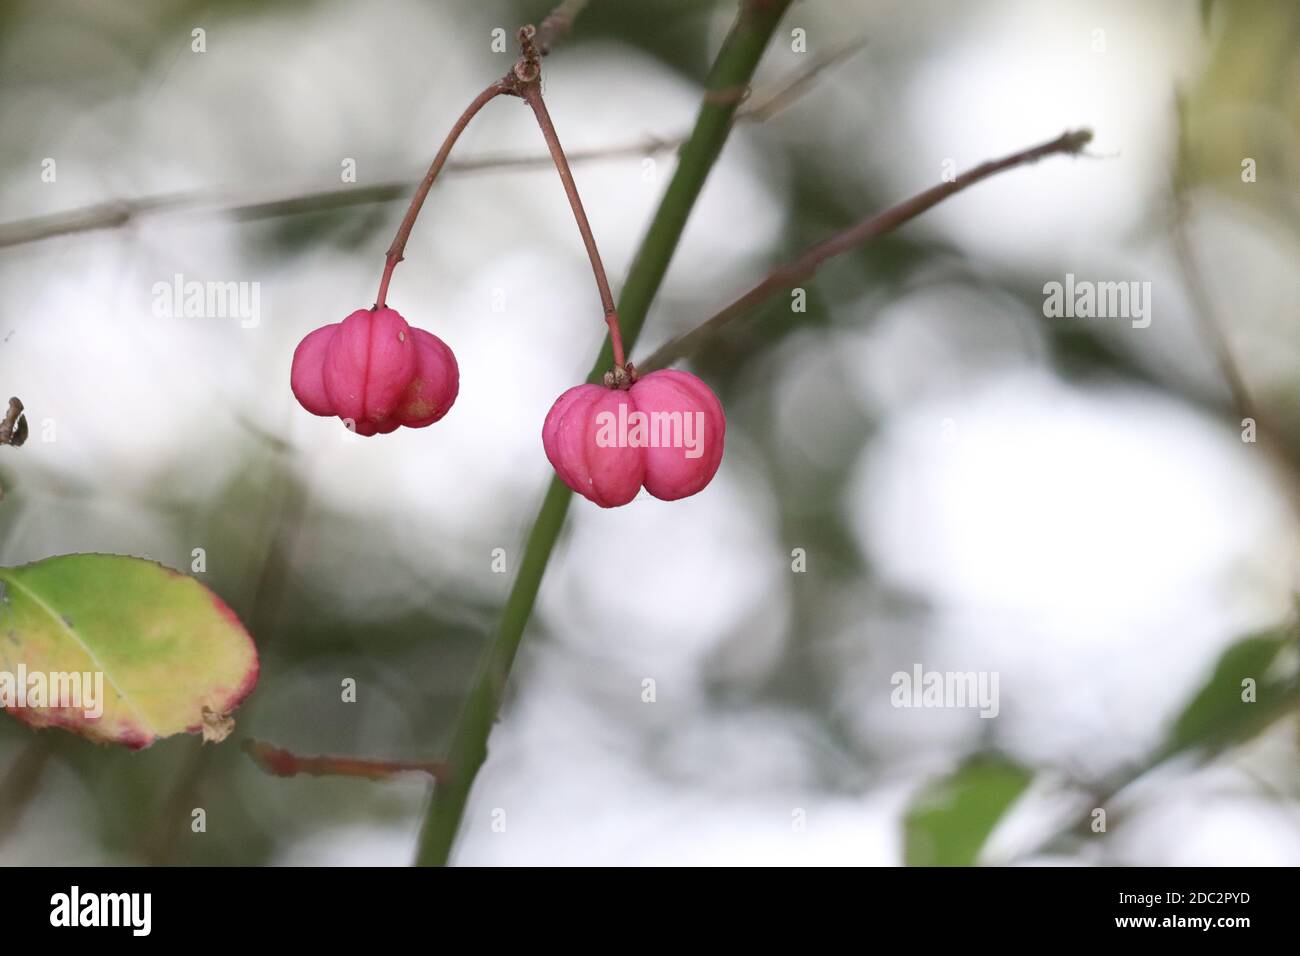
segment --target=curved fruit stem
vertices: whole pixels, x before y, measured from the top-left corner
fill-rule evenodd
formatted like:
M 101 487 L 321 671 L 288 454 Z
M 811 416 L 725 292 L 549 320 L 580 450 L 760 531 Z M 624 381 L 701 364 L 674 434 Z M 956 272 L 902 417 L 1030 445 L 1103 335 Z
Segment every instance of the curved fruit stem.
M 542 96 L 539 78 L 532 78 L 521 84 L 518 92 L 531 108 L 537 120 L 562 182 L 590 260 L 609 331 L 612 346 L 615 370 L 623 370 L 626 364 L 623 344 L 616 307 L 605 270 L 569 164 Z
M 386 261 L 376 301 L 375 308 L 384 308 L 390 279 L 397 264 L 403 260 L 406 243 L 426 197 L 460 135 L 479 111 L 492 99 L 509 91 L 503 81 L 496 81 L 476 96 L 451 128 L 424 178 L 418 186 L 396 235 L 386 254 Z

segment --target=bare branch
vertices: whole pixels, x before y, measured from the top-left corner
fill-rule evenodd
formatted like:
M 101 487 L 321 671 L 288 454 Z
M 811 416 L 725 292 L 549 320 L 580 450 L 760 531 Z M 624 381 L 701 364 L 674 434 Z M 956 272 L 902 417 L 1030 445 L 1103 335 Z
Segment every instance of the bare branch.
M 662 368 L 695 351 L 725 324 L 756 307 L 778 292 L 790 288 L 811 277 L 823 263 L 870 240 L 892 231 L 956 193 L 978 182 L 1004 171 L 1033 162 L 1053 154 L 1077 155 L 1092 138 L 1091 130 L 1082 129 L 1065 133 L 1053 140 L 980 165 L 949 182 L 944 182 L 894 206 L 859 222 L 812 247 L 794 260 L 779 267 L 746 293 L 697 328 L 665 344 L 645 361 L 637 363 L 638 370 L 643 374 Z
M 0 249 L 61 236 L 120 228 L 152 216 L 170 214 L 225 215 L 243 222 L 402 200 L 421 180 L 397 179 L 371 184 L 302 189 L 285 194 L 232 196 L 216 190 L 173 193 L 136 199 L 120 199 L 0 225 Z M 785 110 L 811 88 L 813 80 L 829 67 L 864 47 L 861 40 L 821 58 L 772 91 L 756 96 L 736 113 L 736 122 L 762 122 Z M 617 145 L 566 151 L 570 164 L 648 156 L 676 149 L 687 140 L 686 132 L 665 137 L 645 136 Z M 519 155 L 497 153 L 464 159 L 446 159 L 440 175 L 510 171 L 550 167 L 551 154 Z
M 799 73 L 790 81 L 764 96 L 752 100 L 738 113 L 737 120 L 764 121 L 783 111 L 809 91 L 814 83 L 825 70 L 844 61 L 864 49 L 867 43 L 866 38 L 859 38 L 831 51 L 815 60 L 809 67 Z
M 398 774 L 416 772 L 425 773 L 439 780 L 446 766 L 439 762 L 393 760 L 322 755 L 318 756 L 301 756 L 265 742 L 250 739 L 244 742 L 243 749 L 263 771 L 276 776 L 289 777 L 301 774 L 316 776 L 348 776 L 374 780 L 388 779 Z
M 562 0 L 542 21 L 537 31 L 535 40 L 538 51 L 542 56 L 548 55 L 555 44 L 566 36 L 572 29 L 574 21 L 587 5 L 590 0 Z

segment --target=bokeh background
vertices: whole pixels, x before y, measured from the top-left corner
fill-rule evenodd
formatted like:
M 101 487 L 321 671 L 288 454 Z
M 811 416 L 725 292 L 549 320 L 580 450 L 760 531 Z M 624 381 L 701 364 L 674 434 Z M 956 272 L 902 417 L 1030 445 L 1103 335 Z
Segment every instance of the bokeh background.
M 693 499 L 603 511 L 578 499 L 548 571 L 454 858 L 459 864 L 881 864 L 947 862 L 1194 865 L 1300 863 L 1296 709 L 1206 747 L 1248 705 L 1184 716 L 1223 653 L 1254 634 L 1259 684 L 1294 689 L 1300 386 L 1300 11 L 1293 2 L 796 2 L 759 69 L 755 97 L 815 73 L 779 113 L 739 124 L 707 184 L 633 358 L 694 326 L 804 246 L 959 169 L 1086 125 L 1097 132 L 1088 157 L 1051 159 L 973 187 L 898 232 L 831 263 L 807 284 L 805 313 L 783 296 L 734 325 L 691 362 L 728 409 L 728 452 L 713 485 Z M 31 439 L 0 451 L 0 566 L 81 550 L 144 555 L 186 572 L 204 548 L 203 580 L 237 609 L 261 645 L 262 677 L 226 744 L 172 738 L 136 754 L 0 720 L 0 862 L 39 863 L 407 864 L 428 790 L 419 775 L 383 782 L 265 775 L 239 748 L 250 737 L 300 752 L 431 759 L 442 753 L 550 475 L 539 430 L 554 397 L 585 375 L 604 333 L 591 275 L 554 169 L 544 164 L 449 171 L 429 196 L 388 301 L 453 347 L 463 376 L 456 408 L 436 427 L 365 440 L 296 406 L 287 384 L 292 349 L 305 332 L 370 304 L 408 193 L 463 104 L 514 61 L 514 28 L 545 15 L 544 2 L 199 2 L 18 0 L 0 5 L 0 390 L 26 402 Z M 672 139 L 690 129 L 708 64 L 735 12 L 732 2 L 595 0 L 545 66 L 547 100 L 565 146 L 576 152 Z M 671 148 L 574 164 L 616 292 L 674 166 Z M 1000 715 L 891 707 L 891 674 L 913 667 L 999 674 Z M 1153 322 L 1043 318 L 1043 285 L 1069 274 L 1088 280 L 1151 282 Z M 174 278 L 259 283 L 260 318 L 156 316 L 152 288 Z M 542 138 L 521 102 L 497 100 L 463 137 L 455 158 L 542 157 Z M 1228 386 L 1221 346 L 1246 388 L 1260 440 L 1243 442 L 1241 397 Z M 87 207 L 122 224 L 42 238 L 55 214 L 85 225 Z M 387 199 L 338 205 L 318 193 L 390 184 Z M 1106 833 L 1075 825 L 1095 805 L 1108 809 Z M 207 810 L 207 833 L 190 832 L 192 808 Z M 358 681 L 357 703 L 341 702 L 343 679 Z

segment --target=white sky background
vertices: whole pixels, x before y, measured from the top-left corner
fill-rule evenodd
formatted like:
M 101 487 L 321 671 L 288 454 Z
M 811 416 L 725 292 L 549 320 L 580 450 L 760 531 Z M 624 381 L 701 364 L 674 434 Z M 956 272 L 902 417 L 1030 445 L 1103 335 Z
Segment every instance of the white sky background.
M 760 457 L 738 432 L 710 489 L 683 503 L 643 501 L 609 513 L 578 499 L 545 581 L 512 704 L 475 791 L 457 859 L 465 863 L 898 863 L 898 822 L 913 789 L 986 733 L 1015 756 L 1102 772 L 1151 748 L 1225 645 L 1284 616 L 1296 577 L 1295 523 L 1256 450 L 1212 420 L 1153 391 L 1074 387 L 1046 370 L 1042 320 L 1005 296 L 934 281 L 886 304 L 873 299 L 839 305 L 842 331 L 792 337 L 768 386 L 784 397 L 776 423 L 795 462 L 819 460 L 840 416 L 880 416 L 844 503 L 851 532 L 884 581 L 928 604 L 923 633 L 897 641 L 869 597 L 852 589 L 823 667 L 851 738 L 894 769 L 851 793 L 828 793 L 815 763 L 818 733 L 803 716 L 765 706 L 716 706 L 707 684 L 720 670 L 737 688 L 756 687 L 779 665 L 790 607 L 788 549 Z M 454 589 L 502 598 L 509 581 L 483 572 L 492 547 L 513 548 L 550 473 L 538 436 L 549 403 L 585 373 L 604 331 L 588 268 L 554 171 L 446 177 L 429 197 L 388 301 L 455 349 L 463 383 L 454 411 L 432 428 L 364 441 L 298 409 L 287 388 L 289 359 L 302 334 L 372 302 L 383 258 L 319 248 L 286 260 L 258 261 L 249 224 L 173 219 L 0 252 L 3 345 L 5 387 L 37 410 L 23 461 L 58 476 L 0 553 L 4 565 L 72 549 L 147 553 L 167 562 L 172 530 L 140 497 L 165 464 L 181 502 L 203 502 L 239 464 L 229 407 L 295 443 L 317 507 L 365 515 L 407 567 Z M 1087 124 L 1111 160 L 1051 160 L 971 189 L 911 227 L 993 267 L 1011 264 L 1033 276 L 1156 279 L 1152 329 L 1116 329 L 1115 340 L 1154 367 L 1176 363 L 1213 387 L 1163 251 L 1135 233 L 1163 180 L 1171 89 L 1198 64 L 1199 26 L 1191 5 L 1020 2 L 970 5 L 799 5 L 787 25 L 807 28 L 811 55 L 863 33 L 872 45 L 760 134 L 738 129 L 694 214 L 646 333 L 649 346 L 701 319 L 760 275 L 784 223 L 782 169 L 762 161 L 762 136 L 817 137 L 830 163 L 857 166 L 904 197 L 936 181 L 945 157 L 962 167 Z M 487 35 L 493 12 L 453 18 L 441 5 L 398 1 L 284 11 L 210 30 L 208 55 L 147 64 L 130 99 L 110 99 L 47 131 L 41 153 L 59 157 L 59 183 L 43 197 L 28 184 L 0 183 L 7 219 L 118 197 L 227 183 L 238 190 L 332 179 L 342 156 L 357 157 L 362 183 L 423 166 L 461 105 L 507 62 L 451 41 L 437 60 L 419 54 L 419 36 Z M 580 149 L 688 127 L 701 91 L 647 58 L 605 45 L 572 44 L 548 62 L 547 100 L 566 147 Z M 1115 835 L 1121 857 L 1144 863 L 1300 862 L 1296 816 L 1219 777 Z M 616 290 L 672 167 L 663 154 L 648 181 L 639 158 L 578 166 L 577 179 Z M 890 708 L 888 677 L 921 656 L 928 667 L 1000 671 L 1000 719 Z M 312 833 L 282 848 L 282 862 L 407 863 L 421 803 L 418 786 L 391 784 L 408 823 Z M 185 277 L 262 283 L 262 321 L 158 319 L 150 313 L 152 283 Z M 357 607 L 414 600 L 406 574 L 357 574 L 348 553 L 309 540 L 299 567 Z M 526 109 L 498 101 L 465 136 L 456 155 L 543 148 Z M 1266 310 L 1282 267 L 1256 259 L 1252 293 Z M 803 64 L 779 39 L 761 75 L 773 82 Z M 1266 225 L 1235 222 L 1231 245 L 1270 246 Z M 35 110 L 61 108 L 48 101 L 0 106 L 8 130 Z M 360 73 L 349 52 L 393 44 Z M 828 393 L 827 367 L 852 380 L 850 395 Z M 111 44 L 80 36 L 89 57 L 112 58 Z M 643 678 L 656 678 L 658 702 L 641 703 Z M 54 444 L 36 434 L 47 416 L 58 426 Z M 1107 30 L 1107 53 L 1090 51 L 1096 28 Z M 495 809 L 507 811 L 506 832 L 491 829 Z M 791 830 L 794 810 L 807 811 L 806 831 Z

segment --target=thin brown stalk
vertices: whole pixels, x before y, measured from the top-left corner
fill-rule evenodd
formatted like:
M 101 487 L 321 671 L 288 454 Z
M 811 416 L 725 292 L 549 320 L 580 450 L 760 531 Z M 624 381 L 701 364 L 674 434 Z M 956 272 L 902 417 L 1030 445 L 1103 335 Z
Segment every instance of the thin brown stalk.
M 243 749 L 263 771 L 276 776 L 289 777 L 301 774 L 313 776 L 336 776 L 355 777 L 370 780 L 385 780 L 404 773 L 426 773 L 436 780 L 444 773 L 444 766 L 441 762 L 399 760 L 325 755 L 303 756 L 265 742 L 250 739 L 244 742 Z
M 423 204 L 434 182 L 441 171 L 454 145 L 470 122 L 485 105 L 497 96 L 507 92 L 505 85 L 500 81 L 496 81 L 476 96 L 453 125 L 425 176 L 417 188 L 406 213 L 386 254 L 386 261 L 376 301 L 376 309 L 385 307 L 389 283 L 395 267 L 404 258 L 404 252 L 409 236 Z
M 602 261 L 570 167 L 543 99 L 539 82 L 523 84 L 520 94 L 532 109 L 545 139 L 564 187 L 591 264 L 611 339 L 616 370 L 626 366 L 623 346 L 614 299 Z

